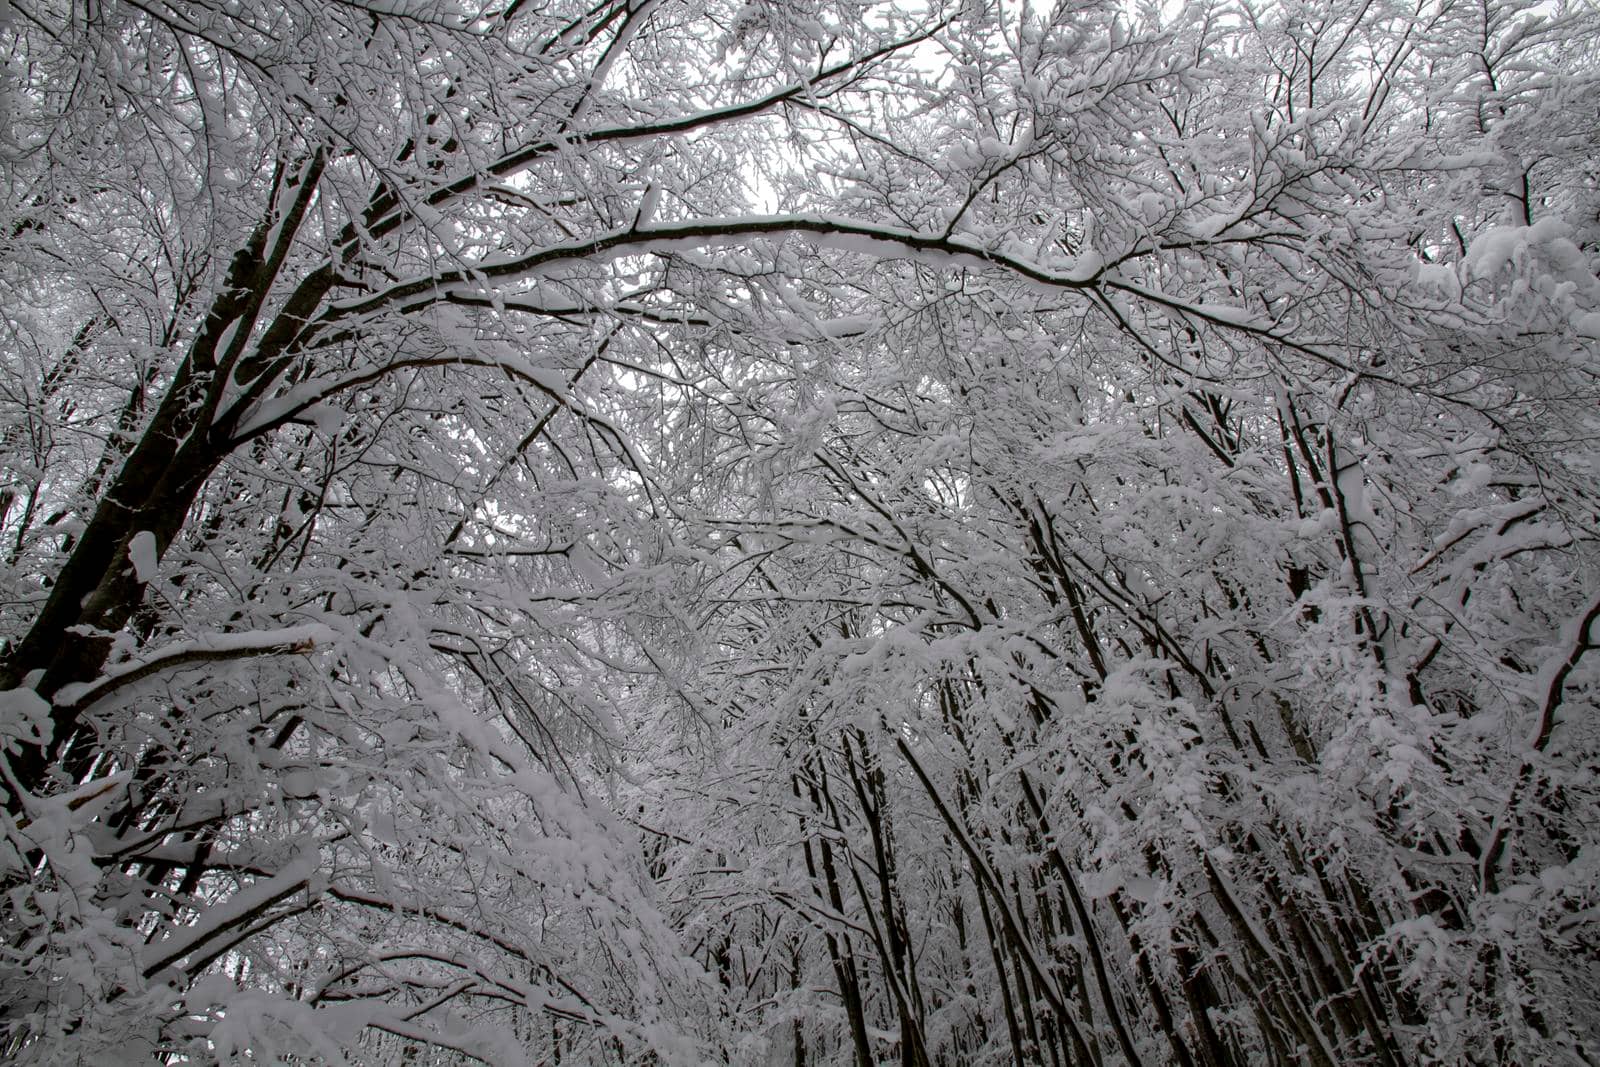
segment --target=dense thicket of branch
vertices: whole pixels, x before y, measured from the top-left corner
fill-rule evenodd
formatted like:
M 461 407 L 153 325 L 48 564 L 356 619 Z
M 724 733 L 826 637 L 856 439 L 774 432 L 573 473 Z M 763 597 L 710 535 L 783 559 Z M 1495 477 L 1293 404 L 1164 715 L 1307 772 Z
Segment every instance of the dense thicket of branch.
M 1599 661 L 1600 129 L 1593 115 L 1600 19 L 1585 5 L 1468 2 L 1128 5 L 606 2 L 507 4 L 16 0 L 0 12 L 0 553 L 0 882 L 0 1056 L 20 1062 L 431 1062 L 1331 1065 L 1600 1062 Z

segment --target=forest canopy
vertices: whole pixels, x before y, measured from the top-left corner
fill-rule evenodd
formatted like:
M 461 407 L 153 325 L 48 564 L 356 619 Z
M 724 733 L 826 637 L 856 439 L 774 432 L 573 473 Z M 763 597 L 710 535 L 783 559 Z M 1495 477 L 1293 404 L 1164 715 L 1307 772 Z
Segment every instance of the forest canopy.
M 1335 0 L 1033 3 L 1028 0 L 2 0 L 0 50 L 0 1058 L 11 1062 L 943 1065 L 1600 1064 L 1600 12 L 1589 0 Z

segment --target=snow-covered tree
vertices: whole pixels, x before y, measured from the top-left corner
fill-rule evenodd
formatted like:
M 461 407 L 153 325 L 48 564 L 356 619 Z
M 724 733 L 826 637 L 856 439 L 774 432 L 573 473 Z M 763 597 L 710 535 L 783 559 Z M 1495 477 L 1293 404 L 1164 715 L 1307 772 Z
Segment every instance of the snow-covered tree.
M 1599 682 L 1600 189 L 1595 12 L 1554 3 L 1064 5 L 829 2 L 274 3 L 14 1 L 2 12 L 0 500 L 1 785 L 0 1049 L 18 1060 L 958 1064 L 1595 1062 L 1600 990 Z

